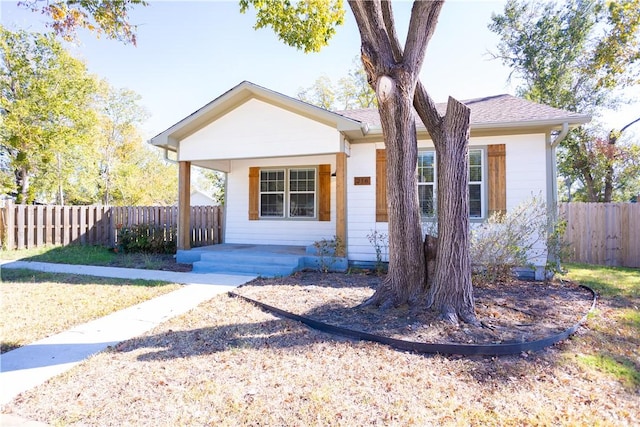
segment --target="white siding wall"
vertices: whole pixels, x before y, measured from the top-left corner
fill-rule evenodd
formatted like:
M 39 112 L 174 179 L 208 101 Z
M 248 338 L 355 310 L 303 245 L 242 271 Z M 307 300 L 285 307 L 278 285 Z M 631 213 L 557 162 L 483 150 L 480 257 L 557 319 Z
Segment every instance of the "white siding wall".
M 339 152 L 340 134 L 336 129 L 257 99 L 252 99 L 216 119 L 213 123 L 180 141 L 179 160 L 186 161 L 217 159 L 237 159 L 249 157 L 273 157 L 322 154 Z
M 388 234 L 388 223 L 375 223 L 375 150 L 385 146 L 381 144 L 351 144 L 351 155 L 348 160 L 347 190 L 348 194 L 348 254 L 350 260 L 367 261 L 376 261 L 375 247 L 369 242 L 368 236 L 375 230 L 380 233 Z M 506 144 L 507 202 L 507 209 L 511 209 L 535 195 L 545 197 L 546 187 L 545 134 L 525 135 L 471 138 L 469 146 L 486 146 L 492 144 Z M 353 186 L 355 176 L 371 176 L 371 186 Z M 433 148 L 430 140 L 419 141 L 419 148 Z M 544 264 L 544 259 L 539 261 Z
M 335 155 L 326 155 L 322 156 L 296 157 L 243 160 L 234 160 L 228 177 L 226 217 L 225 222 L 225 243 L 242 243 L 307 246 L 321 239 L 331 239 L 336 235 L 335 208 L 335 179 L 331 184 L 331 221 L 275 219 L 248 220 L 248 190 L 249 186 L 248 177 L 250 167 L 263 167 L 316 166 L 320 164 L 331 164 L 333 172 L 335 168 Z
M 376 165 L 376 149 L 385 147 L 381 144 L 351 144 L 351 155 L 348 159 L 347 170 L 347 195 L 348 199 L 347 206 L 348 212 L 347 219 L 348 249 L 348 256 L 350 260 L 365 261 L 376 261 L 375 251 L 367 236 L 375 230 L 386 234 L 388 230 L 387 223 L 376 223 L 375 213 Z M 354 185 L 354 177 L 367 177 L 371 177 L 371 185 Z

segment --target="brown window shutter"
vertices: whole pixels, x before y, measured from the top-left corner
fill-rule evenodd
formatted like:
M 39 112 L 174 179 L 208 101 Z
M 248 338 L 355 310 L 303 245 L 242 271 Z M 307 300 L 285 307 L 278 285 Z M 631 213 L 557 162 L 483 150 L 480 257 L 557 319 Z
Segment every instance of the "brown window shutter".
M 331 164 L 321 164 L 318 169 L 319 173 L 319 177 L 318 181 L 319 185 L 318 195 L 319 201 L 319 221 L 330 221 L 331 215 L 331 195 L 330 191 L 331 183 Z
M 259 220 L 259 177 L 260 173 L 259 171 L 259 167 L 250 167 L 249 170 L 249 220 Z
M 377 149 L 376 152 L 376 222 L 388 222 L 387 190 L 386 153 L 385 149 Z
M 506 213 L 506 149 L 504 144 L 488 145 L 488 193 L 489 197 L 488 206 L 488 213 L 490 215 L 496 212 Z

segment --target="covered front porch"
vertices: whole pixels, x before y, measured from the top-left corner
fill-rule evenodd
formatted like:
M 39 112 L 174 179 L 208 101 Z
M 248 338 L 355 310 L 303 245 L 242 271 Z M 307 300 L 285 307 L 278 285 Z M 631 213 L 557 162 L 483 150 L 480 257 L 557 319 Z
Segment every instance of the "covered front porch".
M 247 82 L 243 82 L 152 139 L 149 143 L 175 154 L 179 171 L 179 188 L 177 244 L 182 259 L 190 248 L 190 216 L 191 172 L 193 165 L 226 173 L 226 181 L 223 226 L 223 242 L 242 245 L 285 246 L 300 246 L 305 249 L 315 242 L 334 238 L 342 243 L 346 258 L 349 246 L 347 230 L 347 159 L 350 155 L 350 139 L 364 136 L 366 130 L 361 123 Z M 207 251 L 195 250 L 195 254 L 204 255 Z M 301 268 L 306 268 L 303 260 Z
M 308 269 L 327 271 L 346 271 L 348 264 L 347 258 L 338 256 L 324 248 L 320 248 L 313 245 L 305 246 L 279 245 L 241 244 L 224 243 L 215 245 L 189 249 L 178 249 L 176 257 L 177 262 L 193 264 L 193 273 L 218 273 L 256 275 L 262 277 L 272 277 L 287 276 L 301 270 Z

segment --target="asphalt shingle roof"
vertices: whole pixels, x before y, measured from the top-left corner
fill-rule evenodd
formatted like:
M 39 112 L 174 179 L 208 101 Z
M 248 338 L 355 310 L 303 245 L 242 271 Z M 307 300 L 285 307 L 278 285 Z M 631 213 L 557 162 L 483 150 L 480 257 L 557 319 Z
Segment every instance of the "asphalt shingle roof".
M 461 101 L 471 109 L 471 126 L 481 125 L 522 122 L 556 121 L 561 122 L 584 122 L 588 116 L 551 107 L 506 94 L 497 95 Z M 353 110 L 336 111 L 337 114 L 365 123 L 372 127 L 381 127 L 380 119 L 377 109 L 357 109 Z M 436 106 L 440 114 L 444 115 L 446 108 L 446 103 L 438 103 Z M 416 113 L 414 112 L 418 125 L 423 126 Z

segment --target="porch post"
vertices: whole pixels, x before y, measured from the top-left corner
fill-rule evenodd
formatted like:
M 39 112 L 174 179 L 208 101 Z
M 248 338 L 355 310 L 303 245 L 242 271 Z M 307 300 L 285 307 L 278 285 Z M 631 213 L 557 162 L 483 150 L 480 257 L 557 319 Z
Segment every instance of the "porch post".
M 191 162 L 187 161 L 179 161 L 178 170 L 179 185 L 178 192 L 178 213 L 177 236 L 177 249 L 186 250 L 190 249 L 190 236 L 191 232 L 190 217 L 190 184 Z
M 347 256 L 347 226 L 346 215 L 347 195 L 346 186 L 346 169 L 347 165 L 346 158 L 346 153 L 342 152 L 336 153 L 336 237 L 340 239 L 344 247 L 344 256 Z

